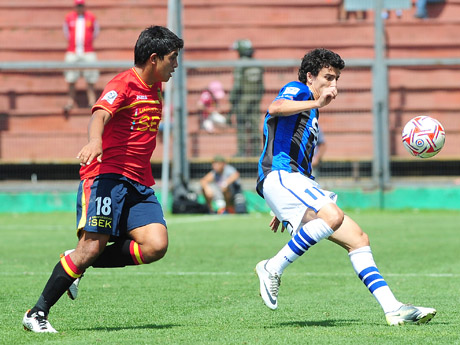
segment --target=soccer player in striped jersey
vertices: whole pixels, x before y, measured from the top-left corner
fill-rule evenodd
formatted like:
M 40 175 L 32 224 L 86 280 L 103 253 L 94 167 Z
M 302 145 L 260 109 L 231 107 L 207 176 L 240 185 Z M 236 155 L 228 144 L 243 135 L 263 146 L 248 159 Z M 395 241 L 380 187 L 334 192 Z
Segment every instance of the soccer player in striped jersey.
M 312 175 L 312 168 L 311 164 L 318 137 L 318 127 L 319 109 L 326 106 L 336 99 L 338 92 L 337 83 L 345 64 L 339 55 L 329 50 L 320 48 L 310 51 L 303 57 L 298 74 L 299 81 L 290 82 L 281 89 L 278 95 L 268 108 L 263 127 L 264 147 L 258 166 L 257 192 L 265 199 L 275 216 L 270 223 L 271 230 L 276 232 L 281 223 L 281 231 L 288 230 L 292 238 L 276 255 L 257 264 L 256 269 L 260 283 L 260 294 L 266 306 L 273 310 L 278 306 L 278 293 L 282 275 L 285 269 L 319 241 L 326 238 L 344 248 L 347 252 L 355 272 L 382 307 L 388 325 L 395 325 L 407 323 L 425 323 L 432 319 L 436 313 L 435 309 L 403 304 L 395 298 L 387 283 L 380 273 L 374 261 L 367 234 L 348 216 L 336 204 L 337 195 L 321 188 Z
M 26 312 L 23 319 L 24 328 L 37 333 L 56 333 L 48 320 L 48 314 L 51 308 L 68 289 L 71 297 L 75 299 L 77 284 L 85 271 L 90 266 L 100 268 L 146 264 L 159 260 L 165 255 L 168 245 L 168 234 L 162 209 L 151 186 L 155 183 L 152 175 L 150 159 L 156 145 L 156 139 L 162 114 L 162 82 L 167 82 L 178 65 L 177 59 L 179 52 L 183 47 L 183 40 L 166 28 L 154 25 L 141 32 L 134 49 L 134 67 L 118 75 L 107 84 L 101 96 L 92 109 L 92 115 L 88 129 L 88 142 L 78 154 L 81 180 L 77 200 L 77 232 L 79 240 L 75 250 L 66 251 L 55 267 L 35 306 Z

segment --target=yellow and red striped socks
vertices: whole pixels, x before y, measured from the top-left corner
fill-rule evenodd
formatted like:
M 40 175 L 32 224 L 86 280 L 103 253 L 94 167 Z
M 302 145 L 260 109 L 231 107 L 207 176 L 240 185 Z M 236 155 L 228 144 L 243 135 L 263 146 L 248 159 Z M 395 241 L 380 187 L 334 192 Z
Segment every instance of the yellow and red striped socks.
M 98 268 L 119 267 L 123 267 L 127 266 L 145 264 L 145 261 L 142 254 L 140 247 L 138 243 L 132 240 L 128 239 L 122 239 L 124 240 L 119 240 L 112 244 L 106 247 L 103 252 L 96 260 L 92 265 L 92 267 Z
M 134 265 L 138 265 L 146 263 L 145 262 L 143 258 L 141 250 L 138 243 L 134 241 L 131 241 L 130 244 L 130 253 L 134 263 Z
M 83 273 L 83 271 L 79 270 L 74 264 L 69 255 L 67 255 L 62 257 L 60 262 L 63 268 L 67 274 L 71 277 L 75 279 L 80 278 Z

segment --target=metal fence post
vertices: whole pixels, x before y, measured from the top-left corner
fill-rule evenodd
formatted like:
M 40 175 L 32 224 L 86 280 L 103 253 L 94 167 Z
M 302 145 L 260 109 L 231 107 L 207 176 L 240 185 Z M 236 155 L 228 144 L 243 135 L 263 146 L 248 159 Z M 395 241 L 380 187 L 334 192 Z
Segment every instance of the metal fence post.
M 389 142 L 388 89 L 388 70 L 385 55 L 385 31 L 384 22 L 381 14 L 384 8 L 384 0 L 376 0 L 374 4 L 375 32 L 375 59 L 372 70 L 373 72 L 373 104 L 374 126 L 374 155 L 372 171 L 373 180 L 380 193 L 379 204 L 379 208 L 384 208 L 384 203 L 383 192 L 390 182 L 389 155 Z

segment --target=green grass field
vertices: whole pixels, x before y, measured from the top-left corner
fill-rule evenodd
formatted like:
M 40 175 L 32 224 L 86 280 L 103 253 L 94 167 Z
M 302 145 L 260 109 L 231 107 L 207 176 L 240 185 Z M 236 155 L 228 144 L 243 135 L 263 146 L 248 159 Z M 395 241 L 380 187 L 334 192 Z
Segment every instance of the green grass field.
M 258 280 L 253 270 L 257 262 L 272 255 L 289 240 L 288 234 L 272 234 L 268 227 L 270 216 L 258 214 L 235 216 L 168 216 L 170 247 L 165 259 L 150 265 L 117 269 L 88 269 L 81 283 L 79 297 L 74 302 L 64 295 L 51 311 L 49 319 L 59 334 L 34 334 L 23 330 L 21 322 L 24 312 L 35 303 L 62 251 L 75 247 L 74 215 L 66 213 L 42 214 L 0 214 L 0 344 L 326 344 L 460 344 L 460 311 L 459 212 L 368 211 L 349 213 L 369 235 L 377 265 L 397 297 L 404 302 L 438 308 L 438 314 L 429 324 L 417 326 L 389 327 L 377 302 L 355 275 L 345 251 L 329 241 L 321 242 L 285 271 L 280 291 L 278 310 L 272 311 L 264 306 L 258 294 Z

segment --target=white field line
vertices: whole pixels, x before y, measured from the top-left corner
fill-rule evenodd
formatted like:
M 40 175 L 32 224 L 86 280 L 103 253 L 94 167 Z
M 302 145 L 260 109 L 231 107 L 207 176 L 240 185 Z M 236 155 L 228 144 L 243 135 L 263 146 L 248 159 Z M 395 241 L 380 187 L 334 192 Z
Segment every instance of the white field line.
M 249 217 L 253 218 L 255 216 L 263 216 L 260 214 L 255 214 L 251 215 L 204 215 L 190 216 L 170 217 L 166 217 L 166 221 L 168 225 L 181 224 L 188 223 L 211 222 L 222 221 L 223 219 L 242 218 Z M 10 224 L 5 224 L 0 226 L 0 231 L 5 230 L 19 230 L 48 231 L 64 230 L 68 229 L 69 230 L 74 231 L 73 225 L 62 225 L 58 224 L 48 225 Z M 267 228 L 271 218 L 267 216 Z
M 253 275 L 253 272 L 185 272 L 181 271 L 175 272 L 153 272 L 151 271 L 147 272 L 143 271 L 123 270 L 123 276 L 145 276 L 149 275 L 180 276 L 242 276 Z M 460 278 L 460 273 L 385 273 L 383 277 L 415 277 L 438 278 Z M 305 272 L 303 273 L 288 273 L 289 276 L 335 277 L 349 277 L 356 275 L 352 273 L 331 273 L 309 272 Z M 20 276 L 49 275 L 51 272 L 0 272 L 0 276 Z M 89 275 L 104 276 L 109 276 L 114 275 L 114 271 L 112 270 L 91 269 L 88 273 Z

